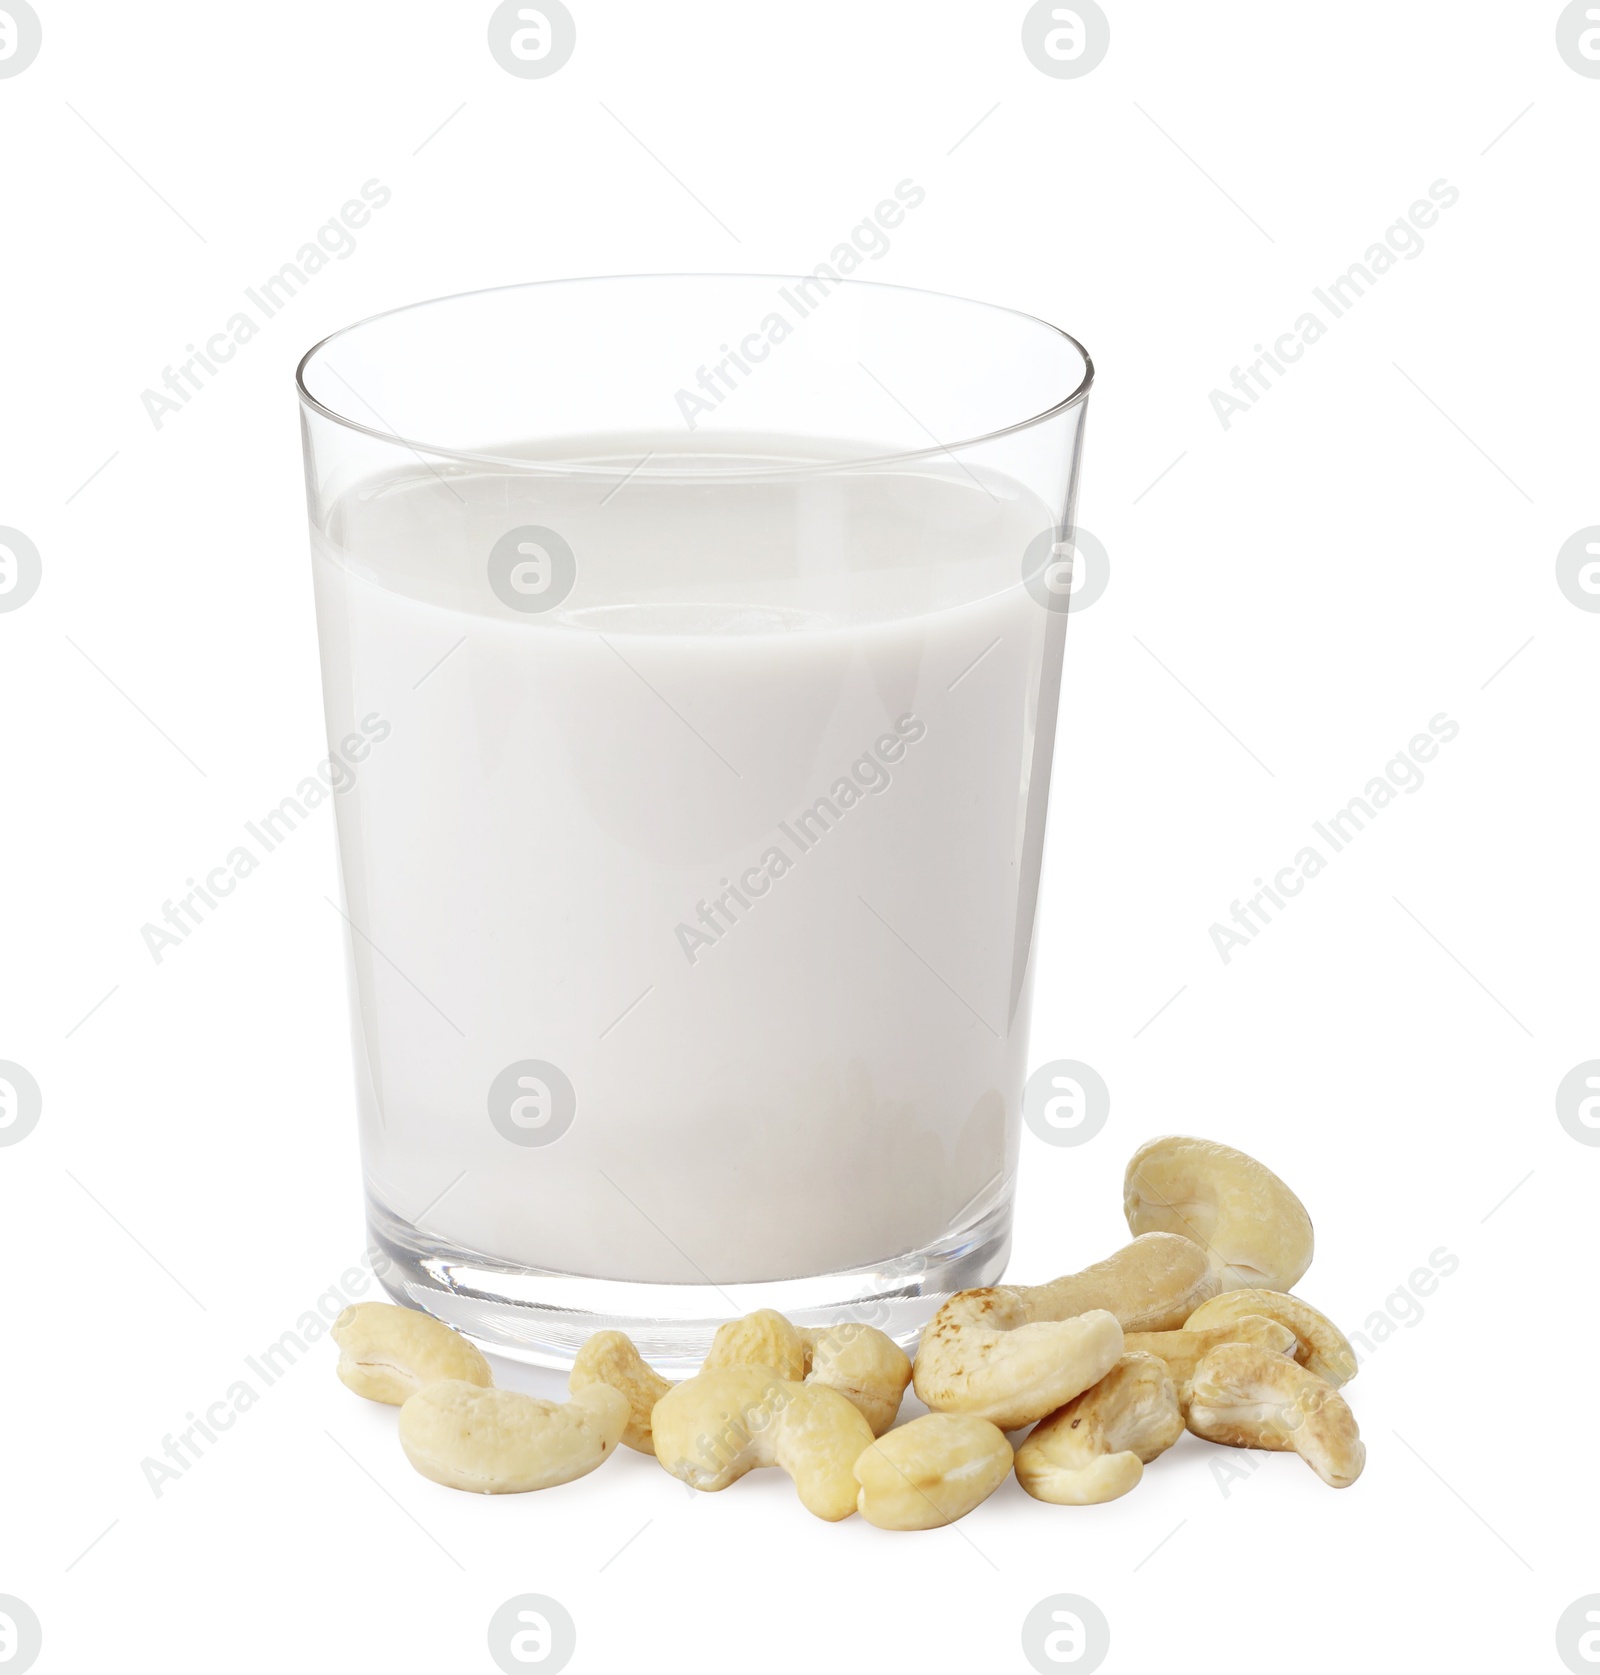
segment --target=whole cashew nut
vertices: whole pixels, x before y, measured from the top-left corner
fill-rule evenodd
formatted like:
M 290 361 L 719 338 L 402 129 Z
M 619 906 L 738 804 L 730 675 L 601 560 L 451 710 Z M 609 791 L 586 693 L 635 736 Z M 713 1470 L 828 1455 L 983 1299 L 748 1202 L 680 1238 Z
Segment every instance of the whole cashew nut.
M 1172 1378 L 1165 1364 L 1153 1354 L 1125 1353 L 1103 1379 L 1043 1421 L 1028 1436 L 1016 1453 L 1016 1474 L 1023 1488 L 1036 1499 L 1061 1505 L 1090 1505 L 1109 1501 L 1129 1492 L 1141 1480 L 1144 1464 L 1169 1449 L 1185 1431 Z
M 852 1470 L 855 1460 L 874 1440 L 867 1420 L 836 1390 L 782 1378 L 769 1366 L 729 1366 L 703 1371 L 668 1391 L 652 1410 L 652 1430 L 657 1458 L 671 1474 L 697 1490 L 720 1491 L 755 1467 L 775 1465 L 791 1476 L 802 1504 L 817 1517 L 836 1522 L 855 1510 L 857 1485 Z
M 1206 1249 L 1221 1292 L 1250 1287 L 1288 1291 L 1310 1266 L 1314 1245 L 1312 1222 L 1300 1200 L 1271 1170 L 1247 1154 L 1220 1143 L 1191 1137 L 1171 1136 L 1151 1140 L 1137 1150 L 1127 1168 L 1124 1189 L 1126 1219 L 1133 1233 L 1164 1231 L 1186 1236 Z
M 1001 1429 L 987 1421 L 967 1415 L 936 1413 L 919 1417 L 879 1438 L 856 1459 L 853 1473 L 860 1486 L 856 1504 L 864 1519 L 877 1527 L 890 1530 L 919 1530 L 945 1526 L 966 1515 L 997 1489 L 1012 1469 L 1012 1449 Z
M 1161 1333 L 1127 1334 L 1124 1348 L 1149 1353 L 1162 1360 L 1173 1380 L 1180 1412 L 1187 1413 L 1193 1374 L 1204 1356 L 1220 1344 L 1238 1342 L 1255 1344 L 1276 1353 L 1292 1357 L 1298 1341 L 1293 1331 L 1280 1322 L 1261 1315 L 1245 1313 L 1238 1318 L 1225 1320 L 1213 1325 Z M 1232 1293 L 1228 1296 L 1242 1296 L 1248 1293 Z
M 602 1383 L 582 1389 L 567 1404 L 555 1404 L 516 1391 L 481 1387 L 458 1379 L 429 1384 L 405 1401 L 399 1416 L 400 1441 L 409 1461 L 420 1474 L 447 1487 L 488 1494 L 526 1492 L 568 1482 L 595 1470 L 616 1448 L 631 1414 L 628 1399 Z
M 1355 1351 L 1338 1327 L 1317 1309 L 1297 1297 L 1282 1292 L 1253 1288 L 1224 1293 L 1202 1305 L 1185 1325 L 1192 1330 L 1235 1321 L 1245 1316 L 1262 1316 L 1280 1323 L 1292 1331 L 1297 1341 L 1292 1357 L 1309 1371 L 1337 1389 L 1355 1376 L 1358 1364 Z
M 941 1306 L 923 1333 L 916 1358 L 914 1383 L 918 1396 L 930 1409 L 974 1413 L 1012 1430 L 1044 1417 L 1105 1375 L 1122 1352 L 1121 1329 L 1150 1331 L 1179 1326 L 1217 1287 L 1205 1251 L 1182 1236 L 1159 1232 L 1145 1235 L 1083 1271 L 1034 1287 L 1001 1286 L 956 1293 Z
M 1004 1430 L 1015 1430 L 1046 1415 L 1103 1377 L 1122 1354 L 1123 1332 L 1114 1315 L 1102 1309 L 1061 1320 L 1031 1316 L 1026 1291 L 1010 1288 L 985 1288 L 955 1294 L 942 1306 L 923 1335 L 915 1363 L 914 1379 L 917 1395 L 931 1409 L 985 1419 Z
M 619 1391 L 629 1400 L 630 1415 L 621 1440 L 627 1446 L 641 1453 L 654 1454 L 650 1417 L 654 1406 L 673 1386 L 651 1368 L 625 1333 L 613 1329 L 592 1334 L 578 1351 L 569 1375 L 569 1393 L 575 1394 L 598 1383 Z
M 895 1342 L 877 1328 L 847 1321 L 833 1327 L 800 1329 L 807 1352 L 806 1383 L 836 1390 L 863 1415 L 875 1437 L 881 1437 L 893 1425 L 912 1374 L 911 1361 Z
M 1077 1273 L 1026 1289 L 1032 1318 L 1060 1320 L 1101 1308 L 1113 1314 L 1125 1331 L 1156 1331 L 1180 1327 L 1197 1306 L 1215 1294 L 1218 1287 L 1205 1251 L 1179 1232 L 1144 1233 L 1106 1258 Z
M 336 1372 L 343 1383 L 357 1394 L 374 1401 L 398 1406 L 427 1384 L 443 1379 L 459 1380 L 484 1388 L 494 1384 L 491 1371 L 479 1348 L 439 1320 L 421 1311 L 376 1301 L 364 1301 L 344 1308 L 329 1333 L 341 1352 Z
M 1346 1488 L 1360 1476 L 1366 1451 L 1349 1406 L 1333 1388 L 1288 1357 L 1254 1345 L 1233 1343 L 1220 1346 L 1204 1356 L 1192 1380 L 1187 1425 L 1198 1436 L 1224 1445 L 1297 1452 L 1328 1485 Z

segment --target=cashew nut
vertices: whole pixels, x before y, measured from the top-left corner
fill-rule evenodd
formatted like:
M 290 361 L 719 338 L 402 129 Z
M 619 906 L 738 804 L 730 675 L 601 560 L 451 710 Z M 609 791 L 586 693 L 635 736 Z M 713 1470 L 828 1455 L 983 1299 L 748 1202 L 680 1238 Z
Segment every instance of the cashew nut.
M 791 1476 L 803 1506 L 820 1518 L 837 1522 L 856 1509 L 856 1483 L 851 1469 L 860 1453 L 874 1442 L 870 1426 L 853 1405 L 836 1390 L 780 1377 L 770 1366 L 725 1366 L 701 1372 L 673 1388 L 654 1407 L 651 1424 L 657 1458 L 670 1473 L 695 1489 L 718 1492 L 756 1467 L 775 1465 Z
M 1180 1327 L 1199 1304 L 1215 1294 L 1218 1288 L 1205 1251 L 1180 1233 L 1156 1232 L 1141 1235 L 1108 1257 L 1075 1274 L 1027 1290 L 1031 1298 L 1032 1318 L 1059 1320 L 1100 1308 L 1114 1314 L 1125 1331 L 1156 1331 Z
M 1298 1297 L 1276 1291 L 1254 1288 L 1224 1293 L 1202 1305 L 1186 1324 L 1189 1331 L 1237 1320 L 1245 1316 L 1261 1316 L 1280 1323 L 1292 1331 L 1297 1341 L 1292 1354 L 1298 1363 L 1336 1389 L 1354 1377 L 1358 1366 L 1354 1349 L 1337 1326 L 1322 1313 Z
M 784 1379 L 801 1380 L 806 1370 L 806 1346 L 799 1332 L 783 1315 L 772 1309 L 762 1309 L 741 1318 L 726 1322 L 718 1328 L 702 1366 L 702 1371 L 735 1366 L 769 1367 Z
M 1122 1351 L 1121 1333 L 1107 1328 L 1149 1331 L 1179 1326 L 1217 1288 L 1205 1251 L 1179 1235 L 1158 1232 L 1144 1235 L 1084 1271 L 1035 1287 L 1002 1286 L 956 1293 L 943 1304 L 923 1333 L 915 1364 L 915 1391 L 928 1408 L 973 1413 L 1011 1430 L 1043 1418 L 1106 1374 Z
M 893 1423 L 912 1373 L 910 1361 L 894 1341 L 873 1327 L 851 1321 L 824 1328 L 796 1328 L 776 1310 L 764 1309 L 722 1325 L 716 1333 L 701 1371 L 733 1366 L 765 1366 L 785 1378 L 837 1389 L 867 1418 L 875 1436 L 882 1435 Z
M 997 1489 L 1011 1470 L 1014 1454 L 1002 1430 L 986 1420 L 963 1414 L 931 1412 L 885 1434 L 859 1455 L 853 1469 L 860 1487 L 856 1505 L 867 1522 L 888 1530 L 919 1530 L 945 1526 L 966 1515 Z
M 807 1383 L 833 1389 L 845 1397 L 865 1417 L 874 1436 L 879 1438 L 893 1425 L 912 1374 L 911 1361 L 895 1342 L 880 1330 L 863 1324 L 848 1322 L 825 1328 L 802 1328 L 800 1334 L 807 1348 Z
M 1123 1332 L 1114 1315 L 1100 1308 L 1065 1320 L 1031 1315 L 1027 1289 L 985 1288 L 957 1293 L 944 1303 L 923 1335 L 915 1363 L 914 1378 L 917 1395 L 930 1409 L 986 1419 L 1004 1430 L 1014 1430 L 1043 1417 L 1103 1377 L 1122 1353 Z
M 532 1491 L 571 1481 L 594 1470 L 616 1447 L 631 1416 L 626 1396 L 602 1383 L 579 1390 L 567 1404 L 557 1404 L 510 1390 L 481 1387 L 458 1379 L 430 1383 L 406 1400 L 399 1415 L 400 1441 L 409 1460 L 420 1474 L 447 1487 L 488 1494 Z
M 1311 1219 L 1297 1197 L 1272 1171 L 1243 1152 L 1219 1143 L 1191 1137 L 1171 1136 L 1151 1140 L 1137 1150 L 1128 1166 L 1124 1183 L 1125 1213 L 1132 1232 L 1166 1231 L 1186 1236 L 1206 1248 L 1219 1292 L 1257 1286 L 1287 1292 L 1311 1264 L 1314 1243 Z
M 1164 1363 L 1153 1354 L 1125 1353 L 1103 1379 L 1043 1421 L 1029 1434 L 1016 1453 L 1016 1474 L 1023 1488 L 1036 1499 L 1062 1505 L 1096 1505 L 1128 1493 L 1142 1479 L 1143 1465 L 1169 1449 L 1183 1433 L 1184 1425 L 1172 1379 Z
M 655 1403 L 671 1389 L 671 1384 L 651 1368 L 625 1333 L 613 1329 L 592 1334 L 578 1351 L 569 1375 L 569 1392 L 573 1394 L 600 1383 L 619 1391 L 629 1400 L 630 1416 L 621 1440 L 629 1447 L 644 1454 L 654 1454 L 650 1417 Z
M 1196 1435 L 1224 1445 L 1297 1452 L 1328 1485 L 1345 1488 L 1360 1476 L 1366 1453 L 1348 1403 L 1330 1386 L 1288 1357 L 1256 1345 L 1231 1343 L 1214 1348 L 1202 1359 L 1193 1377 L 1187 1425 Z
M 1162 1361 L 1173 1379 L 1180 1411 L 1187 1413 L 1193 1373 L 1205 1355 L 1220 1344 L 1237 1342 L 1252 1343 L 1279 1354 L 1292 1355 L 1298 1341 L 1293 1331 L 1280 1322 L 1258 1314 L 1242 1314 L 1238 1319 L 1221 1320 L 1218 1324 L 1163 1333 L 1129 1334 L 1125 1337 L 1125 1350 L 1151 1353 Z M 1227 1296 L 1244 1296 L 1250 1293 L 1232 1293 Z
M 343 1383 L 357 1394 L 374 1401 L 399 1406 L 425 1385 L 438 1380 L 459 1380 L 484 1388 L 494 1384 L 491 1371 L 479 1348 L 439 1320 L 421 1311 L 376 1301 L 364 1301 L 345 1307 L 331 1328 L 331 1337 L 341 1350 L 336 1372 Z

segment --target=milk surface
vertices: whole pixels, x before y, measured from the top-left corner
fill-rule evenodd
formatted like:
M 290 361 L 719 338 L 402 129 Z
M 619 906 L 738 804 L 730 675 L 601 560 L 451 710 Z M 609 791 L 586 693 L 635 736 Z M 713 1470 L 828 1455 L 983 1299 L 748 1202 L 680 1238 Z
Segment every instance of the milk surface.
M 354 984 L 357 1079 L 367 1188 L 385 1208 L 448 1246 L 519 1266 L 611 1279 L 706 1285 L 820 1275 L 923 1249 L 1008 1201 L 1016 1156 L 1037 869 L 1064 622 L 1022 587 L 1023 554 L 1052 517 L 1009 479 L 947 460 L 816 474 L 814 446 L 766 440 L 746 458 L 695 456 L 718 479 L 691 486 L 663 475 L 685 462 L 685 438 L 640 436 L 571 445 L 584 470 L 534 472 L 431 461 L 350 487 L 314 541 L 329 736 L 338 740 L 375 712 L 393 727 L 336 801 Z M 491 553 L 509 530 L 535 528 L 518 580 L 565 585 L 548 533 L 571 550 L 570 588 L 551 609 L 519 611 L 490 582 Z M 555 1066 L 571 1087 L 569 1121 L 550 1139 L 549 1089 L 528 1085 L 506 1137 L 504 1072 L 525 1060 Z

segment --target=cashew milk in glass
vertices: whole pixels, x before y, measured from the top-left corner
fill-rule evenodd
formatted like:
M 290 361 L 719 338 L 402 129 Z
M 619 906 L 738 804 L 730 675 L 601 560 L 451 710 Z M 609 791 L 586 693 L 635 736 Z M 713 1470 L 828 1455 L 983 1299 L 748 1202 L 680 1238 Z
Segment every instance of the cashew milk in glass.
M 784 1279 L 869 1264 L 936 1241 L 1006 1202 L 1015 1161 L 1035 899 L 1017 885 L 1038 863 L 1057 689 L 1047 653 L 1064 622 L 1022 586 L 1024 553 L 1053 520 L 1044 506 L 1007 478 L 938 459 L 806 475 L 817 449 L 765 440 L 746 462 L 706 455 L 713 491 L 651 474 L 649 458 L 684 461 L 682 435 L 590 439 L 569 456 L 646 464 L 628 479 L 424 462 L 347 488 L 316 542 L 315 569 L 330 735 L 336 740 L 375 714 L 392 726 L 337 804 L 352 941 L 360 1114 L 368 1190 L 382 1208 L 453 1247 L 537 1270 L 693 1286 Z

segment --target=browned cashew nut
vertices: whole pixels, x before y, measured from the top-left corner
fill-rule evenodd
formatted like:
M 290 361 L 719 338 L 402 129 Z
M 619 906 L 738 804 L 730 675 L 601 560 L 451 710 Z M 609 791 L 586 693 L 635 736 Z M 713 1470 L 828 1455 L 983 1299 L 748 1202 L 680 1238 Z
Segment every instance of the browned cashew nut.
M 1354 1377 L 1358 1366 L 1355 1351 L 1338 1327 L 1318 1310 L 1298 1297 L 1275 1291 L 1252 1288 L 1222 1294 L 1202 1305 L 1186 1323 L 1189 1330 L 1208 1329 L 1250 1316 L 1264 1317 L 1280 1323 L 1294 1333 L 1297 1342 L 1292 1354 L 1299 1364 L 1337 1389 Z
M 1193 1377 L 1187 1427 L 1200 1437 L 1229 1446 L 1297 1452 L 1327 1484 L 1336 1488 L 1348 1487 L 1362 1472 L 1366 1453 L 1354 1418 L 1345 1400 L 1325 1382 L 1284 1356 L 1258 1346 L 1234 1343 L 1220 1346 L 1205 1355 Z
M 1136 1233 L 1163 1231 L 1186 1236 L 1206 1248 L 1219 1292 L 1257 1286 L 1287 1292 L 1311 1265 L 1314 1244 L 1311 1220 L 1298 1198 L 1274 1173 L 1252 1157 L 1227 1145 L 1192 1137 L 1170 1136 L 1151 1140 L 1138 1149 L 1128 1166 L 1124 1185 L 1125 1211 L 1130 1229 Z
M 930 1409 L 984 1419 L 1003 1430 L 1015 1430 L 1040 1418 L 1101 1379 L 1122 1353 L 1123 1333 L 1113 1314 L 1101 1309 L 1064 1320 L 1030 1319 L 1024 1299 L 1010 1287 L 961 1292 L 946 1301 L 923 1336 L 915 1363 L 914 1380 L 917 1395 Z
M 1012 1430 L 1040 1419 L 1105 1376 L 1122 1352 L 1122 1329 L 1152 1330 L 1179 1325 L 1217 1286 L 1204 1251 L 1179 1235 L 1156 1233 L 1141 1237 L 1084 1271 L 1033 1287 L 1000 1286 L 957 1293 L 945 1302 L 924 1331 L 914 1366 L 916 1395 L 932 1410 L 970 1413 Z
M 1017 1450 L 1015 1470 L 1022 1487 L 1036 1499 L 1062 1505 L 1096 1505 L 1128 1493 L 1141 1479 L 1144 1465 L 1171 1447 L 1185 1430 L 1173 1383 L 1163 1362 L 1151 1354 L 1125 1353 L 1105 1378 L 1041 1422 Z
M 1235 1342 L 1251 1343 L 1285 1356 L 1292 1356 L 1298 1342 L 1293 1331 L 1282 1323 L 1260 1315 L 1247 1315 L 1200 1329 L 1185 1329 L 1169 1332 L 1125 1335 L 1125 1348 L 1128 1352 L 1141 1351 L 1155 1355 L 1164 1363 L 1173 1380 L 1180 1412 L 1187 1413 L 1192 1377 L 1203 1357 L 1219 1344 Z

